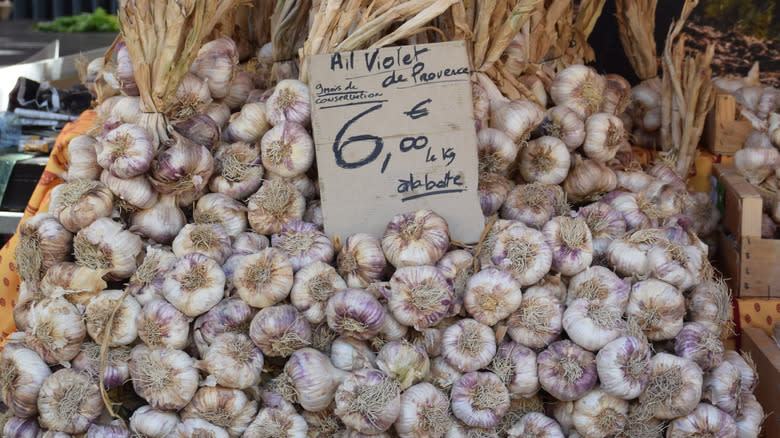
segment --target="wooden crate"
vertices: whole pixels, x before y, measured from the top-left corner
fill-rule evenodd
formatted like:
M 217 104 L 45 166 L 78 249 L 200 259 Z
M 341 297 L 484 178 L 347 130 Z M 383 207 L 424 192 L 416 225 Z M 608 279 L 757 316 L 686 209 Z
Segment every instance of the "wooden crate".
M 780 270 L 775 266 L 780 259 L 780 239 L 761 239 L 761 223 L 763 202 L 758 190 L 740 176 L 732 164 L 717 164 L 713 167 L 714 175 L 718 180 L 720 194 L 718 207 L 722 209 L 723 217 L 723 230 L 719 232 L 719 264 L 735 296 L 740 297 L 765 298 L 780 298 Z
M 773 340 L 762 330 L 757 328 L 745 328 L 742 334 L 742 350 L 749 353 L 755 363 L 759 378 L 759 384 L 754 393 L 767 416 L 763 424 L 764 436 L 768 438 L 780 437 L 780 397 L 777 396 L 780 392 L 780 350 Z
M 715 96 L 715 101 L 713 107 L 708 114 L 705 123 L 703 138 L 706 145 L 709 151 L 716 155 L 733 155 L 737 150 L 741 149 L 748 134 L 752 129 L 750 122 L 743 120 L 737 120 L 737 107 L 733 96 L 725 92 L 721 91 Z

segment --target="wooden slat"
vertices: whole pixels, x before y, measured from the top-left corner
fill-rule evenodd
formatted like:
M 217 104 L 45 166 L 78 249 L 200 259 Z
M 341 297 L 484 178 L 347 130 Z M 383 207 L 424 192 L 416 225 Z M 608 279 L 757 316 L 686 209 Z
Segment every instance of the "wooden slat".
M 770 239 L 764 239 L 749 236 L 741 239 L 740 252 L 740 297 L 780 298 L 780 270 L 776 265 L 780 259 L 780 240 Z
M 712 153 L 718 155 L 733 155 L 737 150 L 741 149 L 748 134 L 752 129 L 751 124 L 745 120 L 736 120 L 737 110 L 735 101 L 732 95 L 724 93 L 716 95 L 713 107 L 707 115 L 703 136 L 705 144 Z
M 741 176 L 737 172 L 733 164 L 715 164 L 713 168 L 713 174 L 724 187 L 723 205 L 724 209 L 723 222 L 728 231 L 732 233 L 738 240 L 746 236 L 761 237 L 761 224 L 763 203 L 759 192 Z
M 777 396 L 780 392 L 780 350 L 775 343 L 761 328 L 744 328 L 742 334 L 742 350 L 749 353 L 755 363 L 759 378 L 759 384 L 756 388 L 754 393 L 767 416 L 763 424 L 764 433 L 767 438 L 774 437 L 780 437 L 780 397 Z

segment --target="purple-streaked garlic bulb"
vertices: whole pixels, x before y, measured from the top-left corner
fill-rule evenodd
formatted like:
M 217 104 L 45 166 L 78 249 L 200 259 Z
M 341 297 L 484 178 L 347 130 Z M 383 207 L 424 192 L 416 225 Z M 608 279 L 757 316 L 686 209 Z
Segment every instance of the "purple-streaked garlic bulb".
M 716 334 L 711 332 L 702 324 L 695 322 L 686 322 L 681 330 L 674 339 L 674 350 L 676 355 L 693 361 L 702 368 L 703 371 L 708 371 L 717 366 L 721 363 L 723 355 L 724 347 L 722 342 Z
M 389 262 L 397 268 L 419 265 L 434 265 L 444 254 L 449 246 L 450 240 L 449 229 L 446 222 L 442 217 L 430 210 L 419 210 L 412 213 L 395 215 L 387 226 L 382 239 L 382 249 Z
M 307 320 L 298 312 L 294 306 L 287 304 L 282 304 L 261 309 L 254 317 L 249 328 L 249 335 L 252 340 L 261 350 L 265 356 L 278 357 L 287 357 L 297 350 L 310 344 L 311 336 L 311 328 Z
M 547 349 L 537 354 L 537 362 L 539 381 L 542 388 L 558 400 L 565 401 L 577 400 L 583 396 L 596 385 L 597 377 L 597 372 L 594 354 L 585 350 L 568 340 L 562 340 L 550 344 Z
M 443 334 L 441 344 L 442 355 L 447 362 L 457 370 L 461 372 L 472 372 L 486 367 L 495 355 L 497 348 L 495 334 L 491 328 L 472 319 L 464 318 L 446 328 Z
M 291 263 L 295 272 L 308 265 L 314 262 L 321 262 L 330 263 L 334 256 L 334 249 L 331 240 L 323 233 L 317 229 L 316 225 L 298 220 L 292 220 L 282 226 L 281 232 L 272 236 L 271 240 L 272 246 L 279 249 L 287 256 Z
M 536 353 L 527 347 L 511 341 L 505 342 L 499 344 L 496 354 L 487 368 L 498 376 L 506 387 L 511 398 L 525 398 L 530 397 L 536 394 L 540 388 L 537 374 L 536 361 Z
M 436 325 L 447 315 L 454 296 L 451 282 L 434 266 L 408 266 L 397 269 L 390 280 L 390 295 L 388 299 L 388 309 L 399 323 L 420 330 Z
M 510 404 L 509 392 L 497 375 L 491 372 L 467 372 L 453 386 L 450 394 L 452 411 L 455 416 L 468 426 L 484 428 L 491 428 L 496 426 L 504 414 L 508 411 Z
M 542 349 L 558 338 L 562 331 L 562 320 L 565 307 L 557 297 L 542 289 L 532 287 L 526 291 L 522 302 L 517 310 L 511 314 L 507 320 L 507 333 L 511 339 L 520 344 L 537 349 Z
M 373 282 L 381 280 L 387 263 L 379 239 L 374 236 L 363 233 L 356 233 L 347 238 L 336 260 L 336 267 L 339 273 L 349 287 L 358 288 L 366 287 Z
M 328 326 L 338 334 L 361 340 L 367 340 L 377 335 L 383 327 L 385 316 L 385 308 L 374 296 L 364 290 L 356 289 L 345 289 L 335 293 L 328 301 L 326 307 L 326 314 Z
M 545 240 L 552 254 L 552 269 L 568 276 L 573 276 L 590 266 L 593 258 L 593 247 L 591 233 L 584 219 L 559 216 L 552 219 L 543 226 L 543 232 Z
M 626 400 L 634 399 L 642 393 L 647 385 L 649 377 L 649 364 L 652 353 L 647 343 L 633 336 L 622 336 L 606 344 L 596 355 L 596 364 L 601 390 L 616 397 Z
M 521 286 L 529 286 L 539 281 L 549 271 L 552 264 L 552 253 L 541 232 L 524 226 L 520 224 L 516 224 L 500 232 L 496 238 L 495 245 L 492 252 L 492 263 L 500 269 L 509 271 Z

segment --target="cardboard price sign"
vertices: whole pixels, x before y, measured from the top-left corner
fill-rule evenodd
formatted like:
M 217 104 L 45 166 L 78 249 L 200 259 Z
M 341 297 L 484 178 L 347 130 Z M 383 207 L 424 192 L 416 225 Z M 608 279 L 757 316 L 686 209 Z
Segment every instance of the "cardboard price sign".
M 463 41 L 453 42 L 395 47 L 312 56 L 309 75 L 312 106 L 312 119 L 325 229 L 326 234 L 345 237 L 358 231 L 381 235 L 393 215 L 428 208 L 447 219 L 452 237 L 467 242 L 477 242 L 485 225 L 478 198 L 478 161 L 467 53 Z

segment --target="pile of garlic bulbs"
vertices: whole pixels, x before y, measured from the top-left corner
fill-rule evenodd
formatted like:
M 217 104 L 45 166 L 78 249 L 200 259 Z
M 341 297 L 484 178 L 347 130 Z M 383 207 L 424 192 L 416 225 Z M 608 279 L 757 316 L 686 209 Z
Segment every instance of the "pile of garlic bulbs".
M 181 107 L 172 117 L 174 144 L 160 145 L 136 123 L 138 99 L 127 95 L 106 100 L 97 111 L 104 116 L 94 135 L 72 141 L 67 181 L 52 194 L 51 212 L 38 214 L 22 224 L 16 257 L 22 281 L 14 316 L 19 332 L 0 355 L 2 399 L 8 409 L 3 436 L 172 437 L 493 437 L 638 437 L 677 436 L 757 437 L 763 412 L 752 394 L 757 377 L 749 361 L 723 347 L 720 338 L 728 319 L 729 291 L 713 276 L 705 245 L 696 235 L 713 227 L 710 217 L 700 215 L 709 199 L 689 196 L 681 179 L 667 166 L 636 169 L 619 115 L 630 99 L 630 87 L 620 78 L 602 76 L 579 64 L 560 71 L 549 90 L 554 108 L 504 98 L 484 75 L 474 75 L 475 121 L 479 126 L 480 197 L 487 231 L 478 245 L 464 246 L 452 241 L 446 221 L 430 209 L 397 214 L 380 237 L 358 232 L 339 242 L 325 236 L 313 169 L 309 92 L 304 83 L 286 79 L 268 91 L 250 90 L 238 78 L 232 41 L 221 39 L 205 45 L 177 93 Z M 104 402 L 119 401 L 111 410 L 123 419 L 113 421 Z

